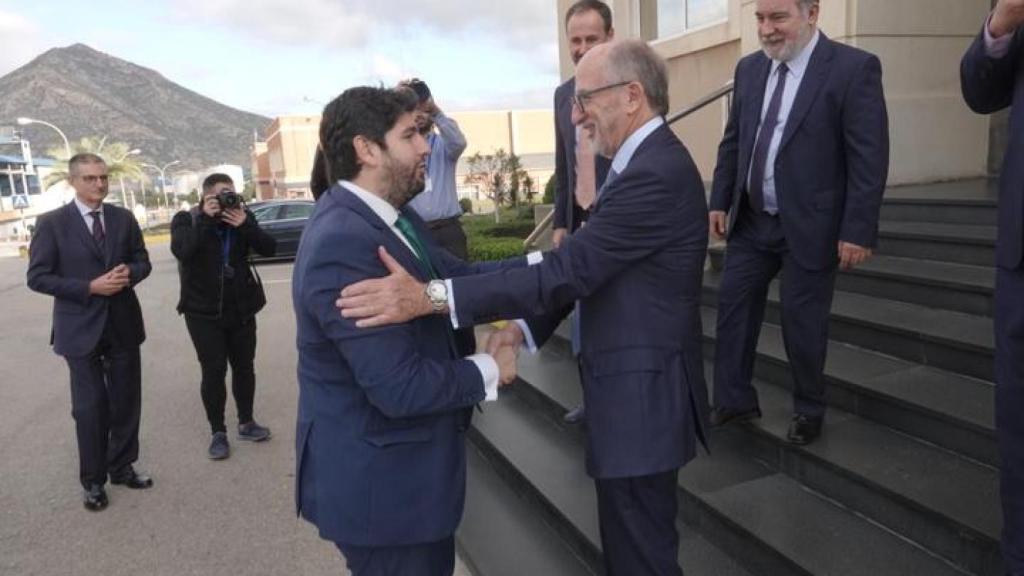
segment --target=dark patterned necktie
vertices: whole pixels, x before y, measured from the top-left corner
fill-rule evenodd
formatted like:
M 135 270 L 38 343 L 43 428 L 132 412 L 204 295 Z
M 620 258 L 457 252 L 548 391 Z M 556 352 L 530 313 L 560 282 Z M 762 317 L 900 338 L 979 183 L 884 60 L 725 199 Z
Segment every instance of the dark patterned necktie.
M 770 101 L 768 109 L 762 122 L 757 138 L 750 169 L 749 195 L 752 207 L 759 212 L 764 210 L 763 185 L 767 158 L 773 136 L 776 129 L 788 72 L 788 66 L 782 62 L 777 69 L 778 80 Z
M 92 218 L 92 235 L 94 239 L 98 244 L 102 244 L 105 239 L 105 233 L 101 218 L 101 213 L 98 209 L 89 213 Z

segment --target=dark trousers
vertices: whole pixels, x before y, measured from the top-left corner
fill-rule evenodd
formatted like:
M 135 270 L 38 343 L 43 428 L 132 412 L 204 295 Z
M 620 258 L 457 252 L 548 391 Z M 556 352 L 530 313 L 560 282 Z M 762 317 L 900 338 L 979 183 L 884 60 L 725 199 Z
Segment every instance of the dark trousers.
M 427 223 L 429 230 L 434 241 L 453 255 L 462 260 L 468 260 L 468 241 L 461 224 L 460 216 L 432 221 Z M 476 349 L 475 333 L 473 327 L 456 330 L 455 335 L 456 349 L 461 356 L 467 356 L 473 354 Z
M 345 558 L 352 576 L 450 576 L 454 573 L 455 554 L 454 537 L 452 536 L 438 542 L 418 545 L 387 547 L 360 547 L 337 543 L 338 547 Z
M 69 367 L 73 417 L 75 421 L 80 465 L 80 483 L 86 488 L 92 484 L 104 485 L 109 472 L 116 474 L 134 463 L 138 459 L 139 445 L 138 437 L 141 409 L 141 363 L 139 346 L 119 346 L 105 332 L 98 345 L 89 355 L 77 357 L 64 356 Z
M 769 283 L 781 271 L 780 296 L 783 340 L 794 382 L 794 412 L 814 418 L 822 418 L 825 411 L 825 385 L 823 373 L 827 351 L 829 314 L 835 284 L 836 266 L 821 270 L 805 270 L 792 256 L 787 246 L 779 219 L 764 212 L 756 213 L 744 205 L 729 240 L 718 300 L 714 382 L 714 404 L 725 409 L 744 410 L 758 406 L 758 399 L 752 381 L 757 344 L 765 309 Z
M 1003 517 L 1002 550 L 1007 572 L 1015 576 L 1024 574 L 1024 268 L 1008 269 L 997 266 L 996 281 L 994 326 L 996 348 L 995 352 L 996 384 L 995 394 L 997 439 L 1001 462 L 1001 494 Z
M 255 384 L 254 361 L 256 346 L 256 324 L 254 315 L 246 318 L 229 317 L 222 319 L 212 319 L 186 314 L 185 321 L 199 360 L 202 372 L 201 397 L 212 432 L 225 432 L 226 376 L 227 366 L 230 362 L 232 377 L 232 392 L 236 405 L 239 423 L 245 423 L 253 420 L 253 411 Z
M 598 502 L 599 522 L 606 576 L 683 576 L 678 561 L 679 536 L 676 528 L 677 504 L 677 469 L 648 476 L 608 479 L 595 479 Z

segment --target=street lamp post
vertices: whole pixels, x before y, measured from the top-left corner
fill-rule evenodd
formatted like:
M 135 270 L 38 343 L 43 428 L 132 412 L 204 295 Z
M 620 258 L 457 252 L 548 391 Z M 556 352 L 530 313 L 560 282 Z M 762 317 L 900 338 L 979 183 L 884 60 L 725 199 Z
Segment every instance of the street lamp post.
M 162 167 L 150 164 L 140 164 L 144 167 L 152 168 L 160 173 L 161 185 L 161 190 L 164 195 L 165 204 L 169 207 L 170 206 L 169 197 L 167 193 L 165 174 L 166 169 L 173 165 L 179 164 L 181 160 L 176 160 L 166 164 Z
M 119 183 L 121 191 L 123 207 L 128 208 L 128 204 L 123 175 L 123 170 L 119 175 Z M 113 160 L 113 163 L 119 163 L 129 156 L 141 154 L 141 150 L 136 148 L 128 151 L 119 158 Z M 133 205 L 130 209 L 134 209 Z
M 41 124 L 49 127 L 56 131 L 60 135 L 63 140 L 68 161 L 72 157 L 71 150 L 68 138 L 66 136 L 57 126 L 45 121 L 24 117 L 19 117 L 16 121 L 18 125 L 24 126 L 31 124 Z

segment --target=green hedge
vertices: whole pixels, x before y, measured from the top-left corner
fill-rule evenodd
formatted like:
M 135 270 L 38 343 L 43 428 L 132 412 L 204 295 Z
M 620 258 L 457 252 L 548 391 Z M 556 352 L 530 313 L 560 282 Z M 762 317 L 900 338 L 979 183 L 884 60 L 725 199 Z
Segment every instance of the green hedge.
M 520 256 L 524 254 L 523 245 L 523 239 L 506 237 L 500 238 L 474 237 L 469 239 L 468 248 L 470 261 L 478 262 L 476 261 L 498 260 L 515 256 Z

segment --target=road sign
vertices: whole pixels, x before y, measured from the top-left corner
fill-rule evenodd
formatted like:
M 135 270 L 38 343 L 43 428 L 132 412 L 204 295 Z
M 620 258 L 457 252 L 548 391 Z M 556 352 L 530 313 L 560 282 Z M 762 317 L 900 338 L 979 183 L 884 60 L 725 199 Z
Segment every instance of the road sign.
M 29 208 L 29 200 L 27 195 L 21 194 L 14 194 L 13 197 L 13 205 L 14 209 L 25 209 Z

